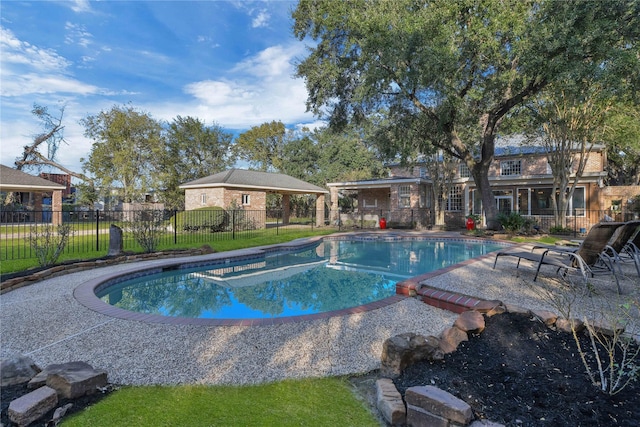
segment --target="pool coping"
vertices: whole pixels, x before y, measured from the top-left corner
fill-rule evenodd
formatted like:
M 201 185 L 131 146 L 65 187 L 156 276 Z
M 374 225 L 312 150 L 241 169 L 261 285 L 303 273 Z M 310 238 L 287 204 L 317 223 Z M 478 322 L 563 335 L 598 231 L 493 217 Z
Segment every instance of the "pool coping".
M 313 314 L 272 318 L 246 319 L 219 319 L 176 317 L 132 312 L 110 305 L 96 296 L 100 289 L 115 285 L 120 281 L 173 269 L 184 269 L 219 263 L 223 265 L 231 260 L 237 262 L 264 258 L 269 253 L 300 250 L 307 246 L 311 246 L 322 240 L 361 240 L 370 241 L 425 240 L 440 240 L 485 242 L 489 240 L 479 238 L 418 235 L 406 233 L 386 233 L 368 232 L 366 233 L 347 233 L 298 239 L 284 243 L 217 253 L 197 257 L 197 259 L 174 258 L 159 260 L 151 266 L 141 267 L 137 266 L 99 276 L 76 287 L 73 292 L 74 298 L 82 305 L 91 310 L 113 318 L 159 324 L 178 325 L 225 326 L 265 326 L 303 322 L 361 313 L 378 309 L 391 305 L 408 298 L 418 297 L 427 304 L 456 313 L 471 309 L 483 300 L 477 298 L 429 287 L 421 282 L 494 255 L 495 251 L 396 283 L 396 295 L 373 302 L 349 308 Z M 497 240 L 489 241 L 507 246 L 513 243 Z

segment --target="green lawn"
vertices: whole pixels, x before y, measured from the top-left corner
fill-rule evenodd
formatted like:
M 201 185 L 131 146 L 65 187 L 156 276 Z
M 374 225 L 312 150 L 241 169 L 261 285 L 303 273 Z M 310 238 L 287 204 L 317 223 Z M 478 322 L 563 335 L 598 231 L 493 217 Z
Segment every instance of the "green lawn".
M 233 236 L 231 232 L 192 235 L 186 234 L 178 234 L 178 241 L 174 244 L 173 235 L 165 235 L 158 246 L 157 251 L 180 249 L 198 248 L 206 244 L 220 252 L 225 251 L 285 242 L 304 237 L 331 234 L 337 229 L 324 227 L 315 229 L 307 228 L 301 229 L 289 228 L 253 230 L 249 232 L 237 233 Z M 74 235 L 71 242 L 58 261 L 97 259 L 106 255 L 108 247 L 108 235 L 101 235 L 100 250 L 96 250 L 96 235 Z M 15 253 L 27 250 L 25 239 L 12 239 L 3 241 L 0 247 L 0 273 L 4 274 L 26 270 L 38 266 L 36 258 L 11 259 L 11 250 Z M 128 233 L 125 233 L 124 249 L 136 252 L 142 252 L 142 250 Z
M 114 392 L 96 404 L 64 421 L 61 426 L 68 427 L 154 426 L 187 426 L 191 427 L 212 426 L 380 426 L 380 424 L 362 401 L 357 398 L 346 378 L 321 378 L 317 379 L 291 380 L 261 385 L 239 387 L 231 386 L 168 386 L 126 387 Z

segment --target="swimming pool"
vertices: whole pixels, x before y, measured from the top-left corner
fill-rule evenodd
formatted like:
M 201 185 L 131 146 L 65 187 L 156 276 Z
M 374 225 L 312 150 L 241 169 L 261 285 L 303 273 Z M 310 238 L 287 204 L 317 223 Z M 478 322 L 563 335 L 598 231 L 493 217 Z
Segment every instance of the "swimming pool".
M 95 294 L 102 303 L 111 305 L 116 309 L 148 316 L 198 320 L 215 319 L 222 320 L 293 318 L 343 310 L 374 303 L 394 297 L 397 282 L 483 255 L 504 247 L 499 243 L 476 240 L 454 239 L 396 238 L 364 235 L 354 238 L 326 238 L 310 246 L 274 252 L 256 251 L 237 260 L 228 258 L 216 260 L 206 264 L 193 265 L 188 263 L 153 269 L 108 280 L 95 287 Z

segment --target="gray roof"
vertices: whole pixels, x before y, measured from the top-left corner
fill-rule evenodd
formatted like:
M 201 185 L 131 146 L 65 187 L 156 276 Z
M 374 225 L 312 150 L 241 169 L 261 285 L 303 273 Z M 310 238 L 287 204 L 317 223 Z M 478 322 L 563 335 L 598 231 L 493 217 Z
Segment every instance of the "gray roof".
M 20 191 L 24 192 L 37 191 L 43 191 L 64 190 L 66 187 L 43 178 L 31 175 L 4 165 L 0 165 L 0 190 L 5 191 Z
M 278 173 L 272 173 L 240 169 L 232 169 L 182 184 L 179 188 L 186 189 L 222 187 L 231 187 L 265 191 L 269 192 L 307 194 L 328 193 L 326 189 L 317 186 L 287 175 Z

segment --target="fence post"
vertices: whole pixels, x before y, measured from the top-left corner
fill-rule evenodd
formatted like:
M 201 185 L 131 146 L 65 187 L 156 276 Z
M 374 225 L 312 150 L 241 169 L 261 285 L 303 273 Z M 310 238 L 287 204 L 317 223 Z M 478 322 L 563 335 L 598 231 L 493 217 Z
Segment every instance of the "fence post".
M 235 215 L 236 211 L 234 208 L 232 211 L 232 240 L 235 240 L 235 227 L 236 229 L 235 220 Z
M 174 244 L 177 244 L 177 209 L 174 209 L 173 215 L 174 221 Z
M 577 217 L 576 212 L 577 214 L 576 210 L 577 211 L 574 207 L 573 219 L 574 225 L 574 238 L 578 237 L 577 236 Z
M 96 251 L 99 251 L 99 210 L 96 210 Z

